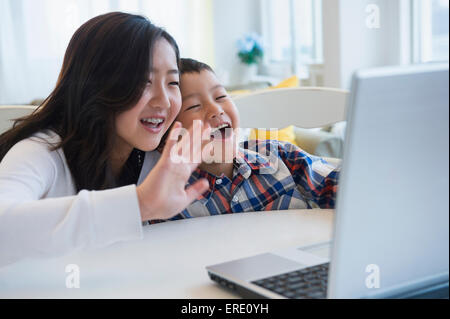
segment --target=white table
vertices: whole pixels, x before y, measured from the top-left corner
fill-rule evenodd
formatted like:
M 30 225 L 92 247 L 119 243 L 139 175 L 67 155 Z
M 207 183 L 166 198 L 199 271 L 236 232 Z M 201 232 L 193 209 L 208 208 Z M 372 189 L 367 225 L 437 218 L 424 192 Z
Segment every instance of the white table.
M 309 245 L 330 240 L 332 235 L 333 221 L 333 210 L 291 210 L 284 211 L 261 212 L 202 217 L 144 226 L 144 240 L 120 243 L 99 250 L 78 252 L 56 258 L 36 260 L 24 260 L 0 269 L 0 298 L 193 298 L 238 298 L 239 296 L 222 289 L 208 278 L 205 266 L 288 247 Z M 71 274 L 65 272 L 67 264 L 77 264 L 80 271 L 80 288 L 66 288 L 66 278 Z

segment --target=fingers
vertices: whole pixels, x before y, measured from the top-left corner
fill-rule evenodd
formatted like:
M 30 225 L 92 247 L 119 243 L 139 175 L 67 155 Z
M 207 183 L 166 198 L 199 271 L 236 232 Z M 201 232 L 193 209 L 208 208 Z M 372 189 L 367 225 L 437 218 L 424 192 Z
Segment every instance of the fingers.
M 209 125 L 203 125 L 203 123 L 199 121 L 194 121 L 193 130 L 194 130 L 193 135 L 193 142 L 192 153 L 193 163 L 198 163 L 198 164 L 202 162 L 202 152 L 203 150 L 210 140 L 211 128 Z
M 172 129 L 167 143 L 165 149 L 167 151 L 166 155 L 172 156 L 171 160 L 175 163 L 185 163 L 196 164 L 195 167 L 202 162 L 202 151 L 208 144 L 209 140 L 204 138 L 210 136 L 211 129 L 209 126 L 205 126 L 200 120 L 195 120 L 189 130 L 182 128 L 180 123 L 176 122 L 173 129 Z M 180 135 L 182 135 L 181 140 L 177 141 Z
M 206 147 L 210 152 L 211 146 L 210 140 L 211 132 L 211 127 L 208 125 L 203 125 L 203 123 L 199 121 L 194 121 L 194 125 L 191 129 L 193 130 L 192 137 L 193 137 L 192 141 L 191 154 L 192 154 L 191 159 L 192 159 L 191 164 L 191 170 L 193 171 L 197 166 L 203 162 L 203 157 Z
M 185 133 L 177 145 L 178 149 L 178 153 L 185 158 L 186 162 L 192 162 L 194 157 L 195 151 L 194 153 L 194 148 L 198 142 L 197 139 L 198 132 L 200 132 L 202 128 L 202 122 L 195 119 L 192 126 L 189 130 L 185 131 Z
M 167 139 L 166 140 L 162 155 L 162 156 L 166 158 L 169 157 L 172 149 L 177 143 L 178 139 L 178 137 L 180 134 L 182 128 L 181 127 L 181 123 L 177 121 L 177 122 L 174 123 L 169 135 Z
M 201 179 L 196 182 L 187 188 L 186 191 L 187 201 L 186 206 L 193 202 L 196 199 L 201 195 L 206 192 L 209 188 L 209 183 L 207 179 Z

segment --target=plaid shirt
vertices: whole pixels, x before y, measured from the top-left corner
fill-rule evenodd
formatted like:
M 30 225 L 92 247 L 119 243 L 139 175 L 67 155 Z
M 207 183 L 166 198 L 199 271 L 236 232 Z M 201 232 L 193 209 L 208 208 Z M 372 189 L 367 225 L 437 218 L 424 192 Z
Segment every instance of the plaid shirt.
M 183 211 L 170 220 L 185 218 L 255 211 L 318 208 L 334 208 L 340 168 L 334 167 L 319 157 L 310 155 L 293 144 L 271 140 L 253 140 L 242 143 L 234 162 L 233 178 L 231 180 L 225 176 L 216 176 L 199 169 L 193 172 L 188 182 L 188 186 L 201 178 L 209 179 L 210 189 L 196 200 Z

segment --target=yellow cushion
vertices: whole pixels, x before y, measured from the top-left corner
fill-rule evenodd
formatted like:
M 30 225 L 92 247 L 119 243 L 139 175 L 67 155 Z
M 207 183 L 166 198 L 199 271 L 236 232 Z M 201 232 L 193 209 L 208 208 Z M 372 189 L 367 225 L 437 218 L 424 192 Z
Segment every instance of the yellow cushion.
M 249 90 L 251 89 L 233 90 L 228 92 L 231 97 L 234 97 L 251 93 L 262 92 L 267 91 L 272 89 L 287 88 L 295 87 L 299 87 L 300 82 L 298 77 L 297 76 L 293 76 L 291 77 L 286 79 L 274 86 L 270 86 L 266 88 L 261 89 Z
M 228 93 L 231 97 L 235 97 L 240 95 L 244 95 L 247 94 L 252 93 L 252 90 L 244 89 L 240 90 L 236 90 L 228 91 Z
M 278 84 L 269 88 L 273 89 L 283 88 L 298 87 L 299 85 L 299 79 L 297 76 L 293 76 L 284 80 Z
M 289 127 L 279 130 L 272 130 L 274 131 L 266 130 L 262 130 L 252 129 L 250 133 L 249 139 L 251 139 L 270 140 L 268 139 L 283 141 L 296 145 L 296 137 L 294 129 L 294 126 L 289 126 Z

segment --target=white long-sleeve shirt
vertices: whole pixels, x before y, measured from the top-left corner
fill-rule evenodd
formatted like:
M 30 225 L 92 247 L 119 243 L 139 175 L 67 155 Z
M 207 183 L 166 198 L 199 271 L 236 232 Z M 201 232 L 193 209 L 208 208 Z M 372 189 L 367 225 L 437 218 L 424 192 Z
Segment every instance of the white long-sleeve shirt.
M 77 250 L 99 248 L 116 242 L 142 238 L 142 224 L 135 185 L 100 191 L 76 191 L 73 180 L 62 149 L 50 151 L 47 142 L 56 143 L 60 141 L 59 135 L 47 130 L 21 141 L 12 147 L 0 163 L 0 267 L 26 257 L 43 257 L 60 255 Z M 138 184 L 140 184 L 160 157 L 157 151 L 146 153 Z

